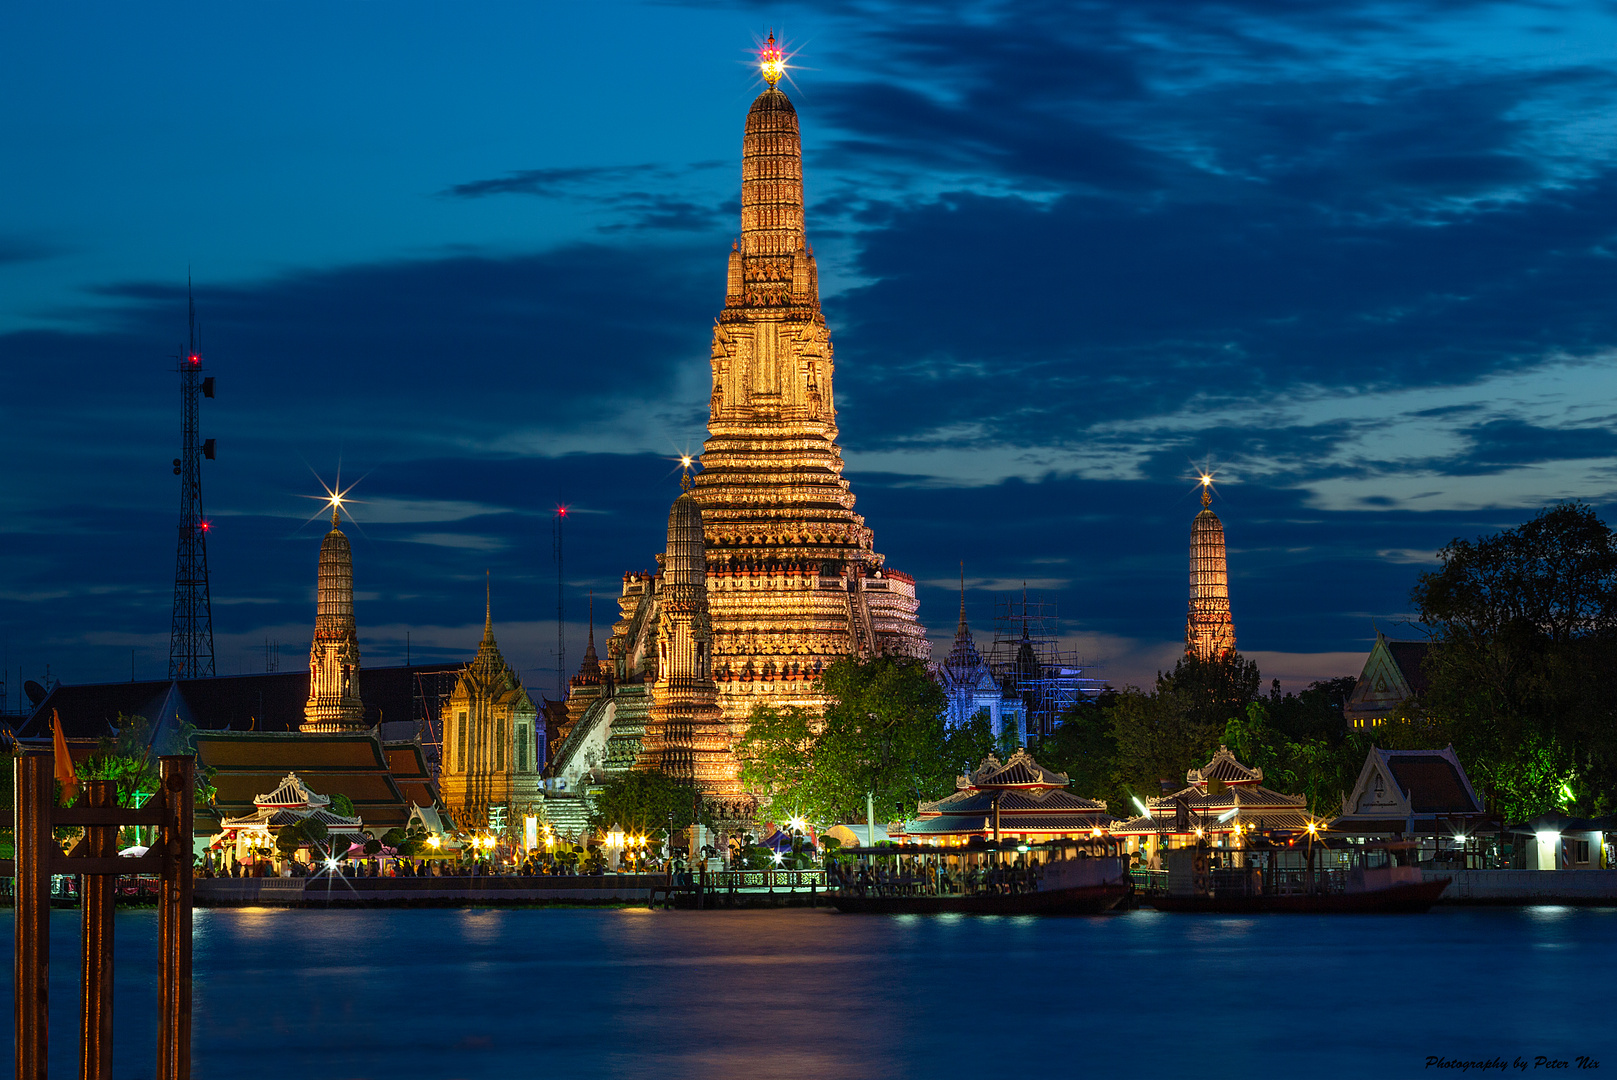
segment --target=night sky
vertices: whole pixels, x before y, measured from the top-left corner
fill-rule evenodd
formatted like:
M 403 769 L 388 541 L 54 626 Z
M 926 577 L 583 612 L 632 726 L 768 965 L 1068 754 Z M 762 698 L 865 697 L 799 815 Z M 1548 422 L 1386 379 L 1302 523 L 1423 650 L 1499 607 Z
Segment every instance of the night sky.
M 190 271 L 217 393 L 201 412 L 220 457 L 203 468 L 219 673 L 264 670 L 266 640 L 280 642 L 282 667 L 304 664 L 313 620 L 320 481 L 353 482 L 357 612 L 366 664 L 445 659 L 470 657 L 480 635 L 486 569 L 503 651 L 537 691 L 555 688 L 553 511 L 570 503 L 565 574 L 569 669 L 581 655 L 588 589 L 604 629 L 624 571 L 652 567 L 678 480 L 673 458 L 705 437 L 710 334 L 738 221 L 740 130 L 758 82 L 751 50 L 772 26 L 796 55 L 789 85 L 804 131 L 808 219 L 836 350 L 841 446 L 878 550 L 921 583 L 922 617 L 937 642 L 953 635 L 960 559 L 979 643 L 992 636 L 994 595 L 1027 586 L 1060 602 L 1063 635 L 1103 679 L 1142 683 L 1182 651 L 1196 468 L 1217 467 L 1240 649 L 1289 684 L 1358 671 L 1376 625 L 1408 637 L 1409 589 L 1446 541 L 1515 525 L 1554 499 L 1585 498 L 1610 520 L 1617 495 L 1617 8 L 1610 3 L 1017 2 L 1001 4 L 539 4 L 7 5 L 0 12 L 0 341 L 7 478 L 0 535 L 0 644 L 8 671 L 85 682 L 166 674 L 178 503 L 178 376 Z

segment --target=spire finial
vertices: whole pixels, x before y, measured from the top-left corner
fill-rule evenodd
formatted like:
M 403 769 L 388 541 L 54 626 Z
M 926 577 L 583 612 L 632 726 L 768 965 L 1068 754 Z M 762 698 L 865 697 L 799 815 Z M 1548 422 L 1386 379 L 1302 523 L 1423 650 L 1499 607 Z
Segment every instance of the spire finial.
M 957 633 L 964 632 L 967 628 L 963 566 L 963 559 L 960 563 L 960 604 L 959 625 Z
M 593 589 L 590 589 L 588 603 L 588 644 L 589 648 L 594 648 L 593 627 Z
M 682 454 L 679 460 L 683 471 L 681 486 L 682 491 L 687 493 L 693 491 L 692 471 L 694 459 L 690 454 Z
M 491 578 L 489 569 L 485 569 L 485 626 L 484 641 L 489 643 L 493 641 L 492 626 L 491 589 Z
M 1203 472 L 1199 476 L 1201 487 L 1201 501 L 1204 508 L 1210 508 L 1211 496 L 1210 491 L 1214 479 L 1212 474 Z
M 332 528 L 337 529 L 340 525 L 340 516 L 339 511 L 340 503 L 333 499 L 332 508 Z
M 775 38 L 771 29 L 766 42 L 759 52 L 760 73 L 773 91 L 784 74 L 785 66 L 784 55 Z

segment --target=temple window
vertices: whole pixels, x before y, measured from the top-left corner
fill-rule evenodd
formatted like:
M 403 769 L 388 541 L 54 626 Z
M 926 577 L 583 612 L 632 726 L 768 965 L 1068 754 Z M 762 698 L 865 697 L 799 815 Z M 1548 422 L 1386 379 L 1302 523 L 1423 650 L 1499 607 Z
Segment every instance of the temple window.
M 467 714 L 464 710 L 458 713 L 457 735 L 455 756 L 456 764 L 455 771 L 466 772 Z

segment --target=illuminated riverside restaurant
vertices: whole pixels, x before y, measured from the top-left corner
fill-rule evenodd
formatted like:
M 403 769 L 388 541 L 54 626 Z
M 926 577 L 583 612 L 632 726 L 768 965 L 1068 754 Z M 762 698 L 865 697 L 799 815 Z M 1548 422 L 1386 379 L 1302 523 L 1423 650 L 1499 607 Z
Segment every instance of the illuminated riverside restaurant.
M 1041 767 L 1024 749 L 1019 749 L 1003 763 L 990 754 L 970 776 L 957 778 L 957 792 L 941 800 L 920 804 L 916 818 L 905 824 L 895 838 L 899 843 L 933 846 L 964 846 L 976 837 L 982 840 L 1016 839 L 1028 844 L 1060 839 L 1099 838 L 1112 822 L 1105 803 L 1067 793 L 1068 776 Z
M 1243 848 L 1247 838 L 1261 831 L 1307 832 L 1311 822 L 1304 797 L 1283 794 L 1262 786 L 1263 769 L 1245 766 L 1223 745 L 1204 768 L 1188 770 L 1186 788 L 1139 805 L 1144 814 L 1111 827 L 1112 836 L 1123 842 L 1124 852 L 1139 852 L 1143 858 L 1158 858 L 1162 848 L 1201 847 Z

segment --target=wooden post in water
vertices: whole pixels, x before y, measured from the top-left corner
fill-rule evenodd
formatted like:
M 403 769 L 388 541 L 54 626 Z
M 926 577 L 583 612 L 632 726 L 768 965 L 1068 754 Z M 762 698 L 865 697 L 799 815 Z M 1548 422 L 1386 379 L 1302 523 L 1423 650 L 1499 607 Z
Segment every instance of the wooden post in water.
M 192 824 L 194 800 L 194 759 L 188 756 L 163 756 L 161 760 L 161 779 L 158 796 L 163 800 L 162 824 L 158 837 L 163 863 L 159 909 L 159 1012 L 157 1060 L 157 1080 L 189 1080 L 191 1057 L 192 959 Z
M 50 881 L 53 874 L 82 876 L 81 1080 L 109 1080 L 112 1074 L 113 926 L 116 878 L 121 875 L 160 874 L 158 1076 L 162 1080 L 189 1080 L 191 1029 L 191 847 L 194 764 L 190 757 L 162 757 L 160 790 L 145 808 L 119 808 L 115 781 L 87 782 L 83 797 L 75 807 L 56 808 L 54 752 L 24 753 L 15 760 L 15 860 L 0 863 L 0 876 L 11 875 L 15 880 L 14 1016 L 17 1080 L 47 1080 Z M 158 849 L 130 859 L 117 856 L 116 845 L 120 827 L 159 824 Z M 63 855 L 51 832 L 56 825 L 82 827 L 85 832 L 73 855 Z
M 113 1057 L 114 922 L 116 874 L 85 874 L 80 878 L 81 902 L 81 1080 L 111 1080 Z M 117 856 L 118 825 L 87 825 L 83 844 L 87 858 L 112 858 Z M 80 805 L 100 809 L 118 807 L 116 781 L 86 781 Z
M 15 1066 L 17 1080 L 46 1080 L 48 1051 L 48 985 L 51 864 L 54 847 L 51 831 L 51 810 L 55 800 L 52 754 L 23 754 L 14 760 L 14 920 Z

